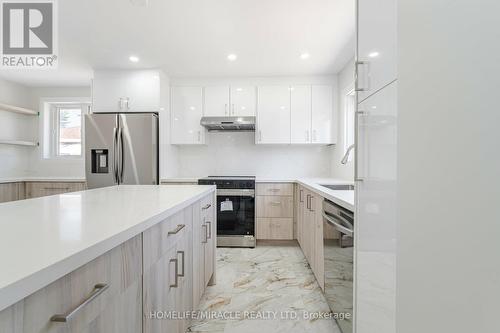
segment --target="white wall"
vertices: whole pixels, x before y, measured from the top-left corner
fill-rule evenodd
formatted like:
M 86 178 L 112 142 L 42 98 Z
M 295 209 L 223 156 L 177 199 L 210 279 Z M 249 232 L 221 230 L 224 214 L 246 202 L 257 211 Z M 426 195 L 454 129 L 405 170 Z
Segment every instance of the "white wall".
M 338 142 L 336 146 L 332 151 L 332 162 L 331 175 L 333 178 L 354 181 L 354 157 L 345 165 L 340 163 L 345 153 L 344 148 L 345 144 L 344 140 L 345 130 L 345 109 L 346 97 L 347 93 L 354 88 L 354 57 L 346 65 L 338 75 L 338 87 L 339 91 L 338 106 Z M 351 151 L 351 155 L 356 152 Z
M 163 72 L 161 75 L 161 105 L 163 106 L 163 110 L 159 112 L 160 139 L 159 137 L 160 145 L 160 179 L 173 178 L 178 177 L 178 147 L 171 144 L 170 128 L 171 122 L 170 95 L 170 80 Z
M 255 145 L 255 137 L 253 132 L 215 133 L 210 132 L 208 136 L 209 144 L 205 146 L 183 146 L 178 149 L 179 171 L 178 176 L 183 178 L 200 177 L 211 175 L 254 175 L 260 178 L 285 179 L 295 179 L 299 177 L 329 177 L 331 147 L 325 146 L 302 146 L 280 145 Z
M 255 175 L 261 178 L 286 179 L 301 177 L 330 177 L 332 147 L 279 145 L 272 146 L 264 145 L 255 145 L 254 133 L 237 132 L 235 133 L 209 133 L 207 138 L 209 143 L 205 146 L 178 146 L 178 171 L 177 176 L 183 178 L 202 177 L 210 175 Z M 256 86 L 270 84 L 282 85 L 303 84 L 331 84 L 334 88 L 335 93 L 334 100 L 337 100 L 337 76 L 294 76 L 292 77 L 238 77 L 216 78 L 171 78 L 171 85 L 197 85 L 201 86 L 220 85 L 252 85 Z
M 47 159 L 43 158 L 41 146 L 32 150 L 30 155 L 28 175 L 34 177 L 44 177 L 81 178 L 85 178 L 85 173 L 84 158 L 78 159 Z M 59 87 L 37 88 L 32 88 L 31 93 L 32 103 L 41 113 L 38 133 L 42 133 L 44 114 L 44 109 L 40 102 L 44 99 L 71 98 L 81 98 L 86 99 L 90 102 L 91 91 L 90 87 Z
M 398 179 L 397 302 L 397 333 L 467 332 L 500 333 L 499 309 L 500 301 L 500 114 L 497 91 L 500 86 L 499 1 L 488 0 L 473 4 L 466 0 L 443 1 L 427 0 L 421 1 L 406 0 L 398 2 L 398 70 L 399 74 L 398 163 Z
M 36 135 L 33 133 L 36 129 L 37 117 L 21 115 L 0 110 L 0 140 L 23 140 L 32 141 L 36 139 Z M 33 149 L 32 147 L 14 146 L 0 144 L 0 178 L 23 177 L 29 172 L 28 169 L 29 157 Z M 0 103 L 12 105 L 21 107 L 32 108 L 30 93 L 30 89 L 25 86 L 0 79 Z

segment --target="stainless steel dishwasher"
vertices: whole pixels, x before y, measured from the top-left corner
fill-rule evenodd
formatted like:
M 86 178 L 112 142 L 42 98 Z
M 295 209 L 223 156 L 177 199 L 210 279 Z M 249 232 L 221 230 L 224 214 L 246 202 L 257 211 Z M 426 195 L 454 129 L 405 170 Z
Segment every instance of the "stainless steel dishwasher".
M 325 283 L 325 297 L 332 312 L 340 316 L 337 321 L 342 333 L 352 333 L 353 297 L 353 249 L 354 221 L 354 213 L 330 201 L 325 199 L 323 203 L 323 214 L 324 224 L 323 228 Z

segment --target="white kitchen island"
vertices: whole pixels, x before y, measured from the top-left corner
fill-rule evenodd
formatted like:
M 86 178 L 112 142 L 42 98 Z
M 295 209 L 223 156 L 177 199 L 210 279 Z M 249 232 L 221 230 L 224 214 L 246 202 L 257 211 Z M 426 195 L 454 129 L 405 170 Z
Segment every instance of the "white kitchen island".
M 189 310 L 195 307 L 206 285 L 215 281 L 215 240 L 210 236 L 216 234 L 216 216 L 214 212 L 215 186 L 184 186 L 122 185 L 0 204 L 0 332 L 24 332 L 28 330 L 51 332 L 67 325 L 69 332 L 76 331 L 71 326 L 72 320 L 80 325 L 78 329 L 93 327 L 90 331 L 118 331 L 124 328 L 110 329 L 108 324 L 99 323 L 99 309 L 104 311 L 117 305 L 128 289 L 123 286 L 133 286 L 133 279 L 144 285 L 134 287 L 135 297 L 138 301 L 134 306 L 122 304 L 123 308 L 158 304 L 158 311 L 170 310 L 169 303 L 180 298 L 184 307 L 178 310 Z M 70 315 L 62 322 L 50 321 L 50 316 L 31 322 L 26 313 L 30 311 L 47 311 L 47 309 L 29 309 L 34 304 L 51 306 L 54 298 L 54 314 Z M 127 328 L 131 332 L 137 329 L 134 325 L 140 325 L 144 330 L 153 332 L 159 329 L 151 325 L 142 324 L 143 308 L 139 313 L 140 324 L 134 323 Z M 108 312 L 102 322 L 114 320 L 108 315 L 113 312 L 123 322 L 128 313 L 120 313 L 120 305 Z M 152 272 L 163 271 L 165 281 L 155 281 Z M 153 286 L 163 283 L 173 289 L 154 291 Z M 109 285 L 99 301 L 99 283 Z M 190 296 L 180 295 L 179 291 L 182 286 L 191 292 Z M 183 324 L 178 321 L 173 331 L 181 331 Z M 85 303 L 96 292 L 98 297 Z M 116 274 L 118 282 L 113 285 L 113 278 Z M 163 292 L 166 300 L 158 299 Z M 79 304 L 85 304 L 82 309 L 77 309 Z M 130 272 L 135 267 L 138 272 Z

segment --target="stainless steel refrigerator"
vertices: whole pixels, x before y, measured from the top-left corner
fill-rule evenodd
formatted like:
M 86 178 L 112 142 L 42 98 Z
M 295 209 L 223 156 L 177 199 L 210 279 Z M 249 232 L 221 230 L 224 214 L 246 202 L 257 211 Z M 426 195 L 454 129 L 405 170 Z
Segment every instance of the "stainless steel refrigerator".
M 89 189 L 122 184 L 159 184 L 159 153 L 158 114 L 154 113 L 94 113 L 85 116 L 85 161 L 87 185 Z

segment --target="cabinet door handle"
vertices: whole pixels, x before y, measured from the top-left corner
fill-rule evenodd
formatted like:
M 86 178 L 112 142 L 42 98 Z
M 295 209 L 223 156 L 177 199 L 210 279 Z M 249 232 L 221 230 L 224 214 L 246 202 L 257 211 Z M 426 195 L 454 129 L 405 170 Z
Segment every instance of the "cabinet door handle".
M 354 137 L 355 141 L 354 156 L 354 180 L 358 182 L 360 182 L 364 180 L 364 179 L 359 176 L 359 170 L 358 172 L 359 164 L 359 149 L 360 145 L 359 138 L 359 117 L 367 114 L 366 112 L 362 111 L 356 111 L 355 116 L 355 130 Z
M 181 254 L 182 262 L 182 273 L 178 274 L 176 274 L 180 277 L 184 277 L 185 275 L 185 251 L 177 251 L 177 254 Z
M 174 259 L 170 259 L 170 263 L 174 263 L 175 271 L 175 280 L 174 284 L 170 284 L 170 287 L 177 288 L 178 286 L 178 276 L 179 278 L 178 269 L 178 259 L 176 258 Z
M 90 295 L 81 303 L 76 307 L 67 313 L 65 314 L 59 314 L 53 315 L 50 319 L 50 321 L 55 322 L 66 322 L 72 318 L 75 314 L 91 302 L 105 291 L 105 290 L 109 288 L 109 285 L 104 283 L 99 283 L 94 286 L 94 289 Z
M 369 89 L 369 82 L 367 72 L 368 74 L 369 67 L 369 63 L 365 61 L 357 61 L 355 65 L 355 91 L 359 92 L 368 91 Z M 364 67 L 364 70 L 360 69 Z
M 130 102 L 130 98 L 128 96 L 126 99 L 126 107 L 128 111 L 130 108 L 130 104 L 129 106 Z
M 310 200 L 311 196 L 308 194 L 307 193 L 306 200 L 306 208 L 310 210 Z
M 205 223 L 207 224 L 207 231 L 208 233 L 207 240 L 212 238 L 211 223 L 210 221 L 206 221 Z
M 312 212 L 316 212 L 315 211 L 313 208 L 314 204 L 313 206 L 313 201 L 315 198 L 316 197 L 312 196 L 310 198 L 310 206 L 309 210 Z
M 185 227 L 185 224 L 179 224 L 175 229 L 168 232 L 168 235 L 174 235 L 176 234 Z
M 303 190 L 299 190 L 299 202 L 303 203 L 304 202 L 303 199 Z
M 207 226 L 208 225 L 204 224 L 203 223 L 202 228 L 205 228 L 205 230 L 203 234 L 205 235 L 205 239 L 201 241 L 203 242 L 201 243 L 207 243 L 208 239 L 207 238 Z
M 211 204 L 209 204 L 205 205 L 203 208 L 202 206 L 202 210 L 205 210 L 210 208 L 211 206 Z

